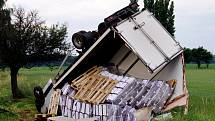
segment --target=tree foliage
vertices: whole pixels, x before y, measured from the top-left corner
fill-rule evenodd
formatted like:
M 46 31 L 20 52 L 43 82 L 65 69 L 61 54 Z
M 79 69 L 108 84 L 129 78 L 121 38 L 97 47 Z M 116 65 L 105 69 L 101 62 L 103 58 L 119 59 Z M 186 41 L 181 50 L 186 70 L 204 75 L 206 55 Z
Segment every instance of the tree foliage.
M 204 53 L 204 49 L 201 47 L 197 48 L 192 49 L 192 60 L 197 63 L 198 67 L 199 68 L 200 68 L 201 62 L 203 58 L 202 58 Z
M 5 3 L 5 0 L 0 0 L 0 44 L 1 45 L 5 44 L 6 41 L 7 43 L 9 36 L 10 38 L 9 33 L 10 29 L 11 31 L 11 25 L 10 21 L 11 19 L 10 15 L 10 11 L 9 9 L 5 9 L 4 7 Z M 1 68 L 3 65 L 4 67 L 2 57 L 0 52 L 0 62 L 1 66 L 0 64 Z M 4 46 L 0 46 L 1 49 L 3 49 Z M 1 41 L 3 39 L 5 39 L 5 41 Z
M 154 13 L 154 4 L 155 4 L 154 0 L 144 0 L 144 7 L 148 9 L 150 12 Z
M 0 11 L 2 9 L 5 3 L 5 0 L 0 0 Z
M 185 48 L 184 51 L 184 55 L 185 63 L 190 63 L 192 60 L 192 50 L 188 48 Z
M 203 59 L 202 62 L 203 60 L 206 64 L 208 69 L 209 67 L 210 61 L 213 60 L 214 56 L 213 57 L 212 53 L 207 51 L 208 52 L 205 52 L 204 56 L 203 54 Z
M 192 49 L 186 48 L 184 52 L 185 60 L 186 63 L 195 62 L 198 66 L 199 69 L 201 65 L 201 63 L 205 62 L 203 63 L 207 64 L 207 69 L 209 65 L 211 60 L 213 60 L 213 56 L 212 53 L 202 47 L 197 47 L 199 48 L 194 48 Z
M 144 0 L 144 8 L 147 8 L 150 12 L 154 13 L 153 14 L 167 30 L 173 37 L 175 32 L 174 21 L 175 17 L 174 12 L 174 2 L 169 0 Z
M 68 47 L 65 41 L 67 32 L 67 27 L 64 25 L 54 25 L 51 27 L 46 26 L 44 21 L 41 20 L 36 11 L 25 12 L 24 8 L 14 8 L 13 11 L 9 11 L 5 12 L 5 17 L 0 17 L 0 28 L 1 26 L 0 33 L 0 59 L 4 65 L 6 65 L 10 68 L 11 74 L 11 84 L 13 96 L 15 98 L 19 98 L 19 90 L 17 84 L 17 74 L 20 68 L 24 67 L 27 63 L 31 62 L 40 61 L 46 61 L 51 59 L 55 59 L 59 58 Z

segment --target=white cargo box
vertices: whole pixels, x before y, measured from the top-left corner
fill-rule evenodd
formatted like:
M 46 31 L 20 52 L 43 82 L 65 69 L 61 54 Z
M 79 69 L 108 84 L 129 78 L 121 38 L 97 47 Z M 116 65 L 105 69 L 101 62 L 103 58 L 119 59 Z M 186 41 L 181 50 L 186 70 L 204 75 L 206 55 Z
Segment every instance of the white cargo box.
M 183 49 L 182 48 L 174 39 L 152 15 L 152 14 L 146 10 L 142 12 L 137 14 L 125 21 L 116 26 L 117 33 L 121 36 L 121 37 L 133 51 L 142 61 L 151 71 L 154 71 L 161 66 L 166 64 L 171 60 L 181 53 Z

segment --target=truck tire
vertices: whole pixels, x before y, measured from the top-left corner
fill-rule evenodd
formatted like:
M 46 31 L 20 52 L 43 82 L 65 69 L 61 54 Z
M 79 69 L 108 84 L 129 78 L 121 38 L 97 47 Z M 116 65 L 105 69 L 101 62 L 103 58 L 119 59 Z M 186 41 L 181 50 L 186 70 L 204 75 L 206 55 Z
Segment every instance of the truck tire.
M 78 49 L 84 49 L 85 45 L 86 41 L 85 43 L 85 39 L 83 35 L 81 35 L 85 32 L 84 31 L 80 31 L 80 32 L 73 34 L 72 38 L 72 42 L 74 46 Z
M 35 104 L 38 112 L 41 112 L 41 109 L 45 102 L 45 96 L 44 96 L 42 88 L 40 86 L 36 86 L 35 88 L 34 86 L 34 92 L 35 100 Z

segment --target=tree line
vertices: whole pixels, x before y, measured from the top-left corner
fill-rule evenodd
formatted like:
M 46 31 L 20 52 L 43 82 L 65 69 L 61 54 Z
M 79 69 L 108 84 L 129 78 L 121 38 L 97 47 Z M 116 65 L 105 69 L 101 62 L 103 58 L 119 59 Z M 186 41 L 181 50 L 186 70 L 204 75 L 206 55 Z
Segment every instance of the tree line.
M 23 97 L 18 87 L 17 82 L 17 75 L 20 69 L 30 63 L 40 62 L 59 59 L 62 58 L 66 51 L 71 46 L 66 42 L 67 34 L 67 29 L 66 25 L 62 24 L 56 24 L 49 26 L 46 25 L 44 21 L 40 18 L 37 11 L 30 11 L 26 12 L 23 8 L 6 8 L 5 4 L 6 0 L 0 0 L 0 61 L 1 65 L 5 66 L 10 68 L 11 82 L 11 86 L 12 90 L 13 98 L 18 98 Z
M 210 63 L 213 59 L 214 57 L 212 53 L 202 47 L 197 47 L 199 48 L 192 48 L 194 49 L 187 48 L 186 47 L 184 51 L 185 63 L 189 63 L 193 62 L 196 63 L 198 68 L 200 68 L 202 63 L 205 63 L 207 66 L 208 69 Z

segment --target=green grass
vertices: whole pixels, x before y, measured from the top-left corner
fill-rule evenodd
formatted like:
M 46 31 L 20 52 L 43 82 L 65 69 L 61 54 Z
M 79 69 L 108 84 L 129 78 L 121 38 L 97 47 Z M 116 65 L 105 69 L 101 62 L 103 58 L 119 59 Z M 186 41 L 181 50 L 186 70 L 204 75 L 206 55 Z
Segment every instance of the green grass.
M 18 120 L 24 116 L 20 115 L 24 113 L 21 113 L 26 110 L 31 110 L 27 117 L 28 121 L 33 120 L 33 117 L 36 111 L 34 104 L 33 91 L 33 87 L 39 85 L 43 87 L 49 78 L 53 77 L 56 73 L 56 68 L 53 72 L 47 67 L 36 67 L 38 68 L 26 69 L 21 69 L 19 72 L 18 83 L 21 90 L 26 97 L 26 98 L 19 100 L 12 100 L 11 96 L 10 85 L 10 81 L 9 83 L 10 78 L 8 70 L 4 72 L 0 70 L 0 121 L 14 121 Z M 197 66 L 193 64 L 188 64 L 186 67 L 186 79 L 188 84 L 188 88 L 190 96 L 189 99 L 189 110 L 188 115 L 183 115 L 183 111 L 181 107 L 172 111 L 174 118 L 172 121 L 215 121 L 215 114 L 214 116 L 215 108 L 215 64 L 209 66 L 209 69 L 206 69 L 206 65 L 201 65 L 202 69 L 197 69 Z
M 24 94 L 25 98 L 18 100 L 14 100 L 11 98 L 11 94 L 10 79 L 9 70 L 7 69 L 4 71 L 0 71 L 0 121 L 19 121 L 19 119 L 25 117 L 23 118 L 29 121 L 33 120 L 34 114 L 36 113 L 35 104 L 34 106 L 33 88 L 38 85 L 42 87 L 46 84 L 49 79 L 55 76 L 56 72 L 56 68 L 54 71 L 49 70 L 51 69 L 47 67 L 35 67 L 37 68 L 27 69 L 22 69 L 19 71 L 18 78 L 18 85 L 22 93 Z M 22 112 L 27 111 L 30 110 L 30 113 L 24 113 Z M 24 114 L 28 115 L 26 116 L 22 115 Z
M 197 64 L 189 64 L 185 65 L 188 66 L 185 68 L 190 69 L 197 69 Z M 215 69 L 215 64 L 210 64 L 208 69 Z M 201 64 L 200 68 L 203 69 L 207 69 L 207 68 L 206 64 Z
M 188 115 L 184 115 L 181 113 L 176 113 L 175 115 L 174 121 L 215 121 L 215 114 L 214 116 L 215 108 L 215 70 L 213 69 L 190 69 L 188 66 L 188 68 L 186 71 L 186 79 L 188 84 L 189 96 L 189 111 Z

